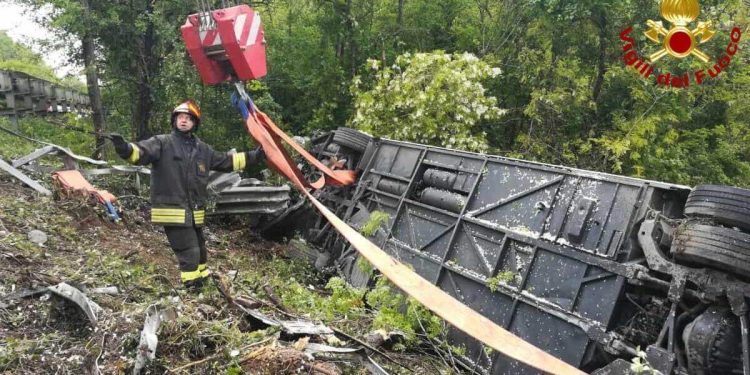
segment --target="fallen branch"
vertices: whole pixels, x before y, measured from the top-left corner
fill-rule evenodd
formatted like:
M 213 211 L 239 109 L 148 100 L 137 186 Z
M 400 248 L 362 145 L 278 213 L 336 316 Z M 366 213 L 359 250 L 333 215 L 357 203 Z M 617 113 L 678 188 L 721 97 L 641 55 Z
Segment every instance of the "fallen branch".
M 238 304 L 250 309 L 255 309 L 260 307 L 263 306 L 263 303 L 258 301 L 252 301 L 247 298 L 241 296 L 239 297 L 234 298 L 234 303 Z
M 273 304 L 280 310 L 288 314 L 289 312 L 283 305 L 280 300 L 275 294 L 273 288 L 269 285 L 265 285 L 264 284 L 263 289 L 266 293 Z
M 338 375 L 338 373 L 335 373 L 328 370 L 314 363 L 310 364 L 306 363 L 301 364 L 304 368 L 309 370 L 311 374 L 314 374 L 316 371 L 325 375 Z
M 218 357 L 224 354 L 223 352 L 219 352 L 204 358 L 200 360 L 192 362 L 176 368 L 172 369 L 167 369 L 167 373 L 176 373 L 180 371 L 205 362 L 209 361 Z M 248 349 L 252 347 L 267 343 L 276 337 L 270 337 L 266 339 L 258 342 L 249 344 L 243 347 L 239 350 L 240 352 Z

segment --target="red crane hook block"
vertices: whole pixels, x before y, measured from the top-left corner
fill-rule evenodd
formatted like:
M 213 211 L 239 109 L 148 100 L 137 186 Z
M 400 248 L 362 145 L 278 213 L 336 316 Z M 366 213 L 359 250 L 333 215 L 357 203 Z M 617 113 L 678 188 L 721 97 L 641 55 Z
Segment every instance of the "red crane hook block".
M 263 77 L 267 73 L 264 32 L 259 14 L 247 5 L 241 5 L 233 7 L 188 15 L 185 23 L 181 28 L 181 33 L 189 54 L 199 73 L 204 85 L 215 85 L 227 80 L 236 79 L 244 81 L 257 79 Z

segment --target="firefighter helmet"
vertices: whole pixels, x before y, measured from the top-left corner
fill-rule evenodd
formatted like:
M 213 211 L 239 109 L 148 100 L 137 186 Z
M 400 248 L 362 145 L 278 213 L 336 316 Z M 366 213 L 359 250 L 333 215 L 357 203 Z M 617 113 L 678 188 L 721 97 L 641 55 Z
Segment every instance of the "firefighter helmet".
M 198 106 L 193 100 L 188 100 L 175 107 L 171 115 L 171 123 L 174 128 L 176 125 L 175 121 L 178 114 L 181 113 L 185 113 L 189 114 L 193 118 L 194 124 L 193 131 L 197 130 L 200 123 L 201 118 L 201 114 L 200 110 Z

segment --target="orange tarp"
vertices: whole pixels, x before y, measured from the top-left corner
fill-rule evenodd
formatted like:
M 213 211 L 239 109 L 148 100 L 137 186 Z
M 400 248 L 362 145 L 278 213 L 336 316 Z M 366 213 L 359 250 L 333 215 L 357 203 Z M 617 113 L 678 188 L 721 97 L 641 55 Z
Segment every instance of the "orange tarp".
M 62 189 L 69 192 L 81 192 L 87 195 L 93 195 L 101 203 L 113 203 L 117 201 L 117 198 L 106 190 L 99 190 L 93 187 L 83 176 L 78 170 L 67 170 L 63 171 L 58 171 L 53 173 L 53 181 Z

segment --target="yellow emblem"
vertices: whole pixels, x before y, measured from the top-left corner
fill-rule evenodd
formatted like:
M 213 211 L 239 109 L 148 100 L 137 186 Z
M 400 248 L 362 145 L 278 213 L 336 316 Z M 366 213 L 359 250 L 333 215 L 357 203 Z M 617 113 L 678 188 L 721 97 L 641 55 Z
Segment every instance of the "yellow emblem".
M 666 29 L 660 21 L 647 20 L 647 25 L 651 28 L 644 33 L 647 38 L 656 43 L 663 43 L 663 48 L 648 56 L 652 64 L 668 54 L 677 58 L 683 58 L 692 54 L 703 62 L 709 62 L 709 56 L 698 49 L 697 45 L 707 42 L 715 35 L 711 21 L 699 22 L 696 28 L 691 30 L 686 26 L 697 18 L 700 12 L 698 0 L 662 0 L 660 7 L 661 16 L 672 24 L 672 29 Z M 664 36 L 663 42 L 659 37 Z

